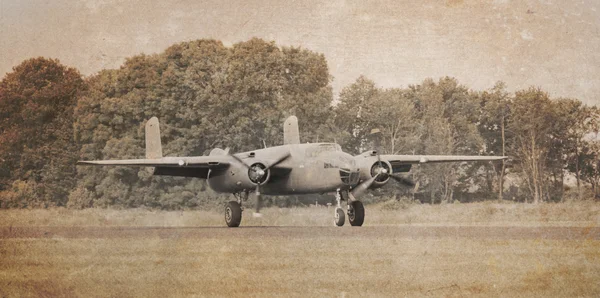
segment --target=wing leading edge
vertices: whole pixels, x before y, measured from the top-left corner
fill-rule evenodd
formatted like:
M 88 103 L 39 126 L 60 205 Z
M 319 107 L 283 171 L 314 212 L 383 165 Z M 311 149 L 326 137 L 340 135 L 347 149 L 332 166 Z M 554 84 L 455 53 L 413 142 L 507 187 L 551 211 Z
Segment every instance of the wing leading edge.
M 151 159 L 137 159 L 115 160 L 105 160 L 83 161 L 77 162 L 77 165 L 97 166 L 123 166 L 146 167 L 153 167 L 153 174 L 156 175 L 191 177 L 206 179 L 210 170 L 221 169 L 228 167 L 230 163 L 226 160 L 227 156 L 201 156 L 199 157 L 166 157 Z
M 507 156 L 471 156 L 449 155 L 381 155 L 381 160 L 386 160 L 391 163 L 408 164 L 438 163 L 447 162 L 458 162 L 481 161 L 495 161 L 504 160 L 508 158 Z
M 106 166 L 127 166 L 150 167 L 169 167 L 202 168 L 216 168 L 230 165 L 227 157 L 221 156 L 200 156 L 198 157 L 165 157 L 154 159 L 136 159 L 112 160 L 77 161 L 77 165 Z

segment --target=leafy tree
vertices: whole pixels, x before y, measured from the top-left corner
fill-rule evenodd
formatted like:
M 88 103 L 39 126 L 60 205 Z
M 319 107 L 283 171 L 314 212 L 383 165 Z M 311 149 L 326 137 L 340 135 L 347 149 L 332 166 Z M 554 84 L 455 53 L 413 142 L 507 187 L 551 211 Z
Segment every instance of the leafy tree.
M 480 153 L 483 143 L 476 126 L 477 116 L 474 112 L 478 104 L 469 93 L 468 89 L 460 84 L 453 78 L 446 77 L 440 79 L 437 83 L 430 79 L 425 80 L 421 85 L 409 86 L 414 100 L 419 120 L 417 133 L 420 137 L 420 143 L 416 150 L 418 154 L 475 154 Z M 442 201 L 449 202 L 453 200 L 454 193 L 456 188 L 466 189 L 469 181 L 460 178 L 468 177 L 468 165 L 453 163 L 435 164 L 419 167 L 415 173 L 426 191 L 429 192 L 432 204 L 438 195 Z
M 377 108 L 375 101 L 380 91 L 376 86 L 374 82 L 361 75 L 354 83 L 349 86 L 343 88 L 339 96 L 339 102 L 335 109 L 335 125 L 339 128 L 341 135 L 339 136 L 343 145 L 344 150 L 353 154 L 358 154 L 366 149 L 364 143 L 371 131 L 369 115 L 368 110 Z
M 487 155 L 496 155 L 507 156 L 507 142 L 511 142 L 511 138 L 512 134 L 506 130 L 507 125 L 510 120 L 510 111 L 511 99 L 509 94 L 506 90 L 506 85 L 502 82 L 497 82 L 493 88 L 489 90 L 481 92 L 477 95 L 480 105 L 480 117 L 478 123 L 479 132 L 485 143 L 484 152 Z M 503 200 L 504 180 L 506 172 L 506 160 L 499 163 L 493 163 L 485 168 L 486 181 L 490 192 L 493 184 L 491 170 L 495 173 L 497 184 L 498 200 Z
M 332 96 L 327 65 L 323 55 L 299 48 L 279 48 L 274 43 L 256 39 L 234 44 L 231 48 L 224 47 L 220 41 L 200 40 L 173 45 L 163 53 L 151 56 L 143 55 L 132 57 L 118 70 L 104 71 L 88 79 L 89 89 L 80 99 L 77 107 L 76 138 L 82 145 L 81 154 L 84 159 L 139 158 L 144 157 L 144 123 L 154 115 L 160 119 L 164 155 L 206 155 L 213 147 L 232 147 L 233 152 L 261 148 L 263 144 L 276 145 L 282 143 L 282 123 L 287 115 L 294 114 L 307 119 L 301 125 L 302 132 L 309 132 L 305 139 L 312 140 L 323 138 L 319 131 L 329 124 Z M 113 168 L 97 168 L 81 167 L 80 181 L 75 198 L 91 196 L 95 205 L 146 206 L 171 209 L 211 205 L 208 200 L 217 196 L 206 192 L 203 180 L 175 177 L 153 177 L 144 169 L 119 167 Z
M 581 148 L 580 157 L 582 161 L 579 168 L 580 172 L 579 176 L 581 180 L 591 184 L 593 196 L 596 199 L 600 198 L 600 143 L 596 140 L 589 140 L 584 142 Z
M 515 163 L 522 172 L 522 176 L 533 198 L 533 203 L 538 203 L 547 198 L 547 182 L 548 154 L 553 144 L 551 134 L 554 120 L 556 120 L 552 103 L 547 93 L 538 88 L 532 88 L 525 90 L 517 91 L 511 107 L 511 120 L 509 128 L 514 134 L 514 142 L 511 146 L 515 159 Z
M 591 134 L 598 131 L 600 123 L 598 121 L 600 114 L 597 107 L 592 107 L 586 106 L 576 99 L 562 99 L 556 102 L 556 111 L 559 121 L 554 130 L 559 126 L 561 134 L 556 135 L 556 148 L 562 149 L 561 156 L 555 156 L 555 160 L 560 162 L 560 166 L 561 174 L 565 172 L 565 169 L 575 174 L 577 185 L 577 194 L 579 199 L 582 199 L 581 172 L 587 159 L 592 157 L 585 155 L 584 150 L 589 150 L 589 139 Z
M 29 198 L 21 200 L 19 206 L 36 205 L 65 205 L 68 194 L 75 183 L 74 179 L 76 154 L 78 147 L 73 140 L 73 111 L 78 93 L 86 87 L 78 71 L 60 64 L 58 60 L 39 58 L 28 59 L 14 68 L 12 72 L 7 74 L 0 83 L 0 145 L 0 189 L 10 193 L 3 193 L 0 197 L 7 198 L 14 189 L 25 189 L 14 185 L 36 185 L 28 188 Z

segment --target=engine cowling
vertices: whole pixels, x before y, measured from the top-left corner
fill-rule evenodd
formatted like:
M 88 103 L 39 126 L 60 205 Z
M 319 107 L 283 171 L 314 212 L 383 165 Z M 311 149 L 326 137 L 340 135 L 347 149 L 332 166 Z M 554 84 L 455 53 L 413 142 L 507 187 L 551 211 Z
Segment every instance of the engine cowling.
M 259 163 L 253 163 L 248 169 L 248 177 L 253 184 L 258 185 L 262 185 L 268 182 L 270 178 L 270 169 L 265 169 L 267 168 L 265 164 Z
M 374 189 L 379 188 L 385 185 L 390 179 L 389 175 L 391 175 L 393 170 L 391 164 L 388 162 L 383 160 L 379 161 L 377 157 L 377 151 L 367 151 L 356 158 L 360 171 L 360 178 L 361 182 L 369 180 L 373 177 L 378 176 L 368 189 Z
M 263 185 L 269 181 L 270 177 L 270 170 L 265 170 L 266 166 L 261 163 L 253 163 L 248 168 L 244 166 L 236 164 L 230 165 L 227 169 L 209 172 L 207 181 L 210 187 L 215 191 L 228 193 L 241 191 L 255 189 L 257 185 Z

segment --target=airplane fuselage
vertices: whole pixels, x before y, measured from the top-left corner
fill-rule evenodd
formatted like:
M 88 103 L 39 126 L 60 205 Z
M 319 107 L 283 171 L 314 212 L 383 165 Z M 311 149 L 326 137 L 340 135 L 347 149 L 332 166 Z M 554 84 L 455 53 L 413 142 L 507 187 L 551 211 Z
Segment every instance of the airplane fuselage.
M 364 221 L 364 206 L 357 198 L 366 190 L 382 187 L 391 179 L 405 185 L 414 186 L 416 185 L 398 174 L 409 172 L 413 164 L 443 162 L 488 161 L 506 159 L 505 157 L 423 155 L 381 155 L 373 150 L 354 156 L 344 152 L 337 143 L 325 143 L 301 144 L 296 116 L 289 116 L 284 123 L 284 145 L 233 154 L 218 148 L 213 149 L 208 156 L 167 157 L 163 155 L 160 134 L 158 118 L 153 117 L 146 122 L 146 159 L 101 160 L 79 161 L 77 165 L 114 166 L 131 166 L 150 167 L 154 175 L 189 177 L 206 179 L 210 188 L 220 193 L 232 193 L 238 200 L 228 202 L 225 208 L 225 221 L 229 227 L 236 227 L 240 225 L 243 210 L 242 203 L 246 201 L 250 192 L 255 191 L 257 200 L 256 210 L 258 214 L 262 200 L 261 194 L 272 195 L 283 195 L 325 193 L 334 192 L 337 204 L 334 223 L 341 227 L 345 221 L 345 213 L 341 207 L 341 201 L 347 199 L 347 208 L 348 220 L 352 226 L 361 226 Z
M 348 189 L 359 182 L 359 169 L 353 156 L 342 151 L 338 144 L 330 143 L 313 143 L 311 144 L 291 144 L 255 150 L 236 154 L 246 165 L 252 165 L 256 162 L 263 161 L 286 152 L 290 152 L 290 157 L 268 173 L 268 182 L 260 186 L 261 192 L 268 195 L 278 195 L 322 193 Z M 210 187 L 217 192 L 230 193 L 241 192 L 247 190 L 252 190 L 256 187 L 256 183 L 252 182 L 249 177 L 247 167 L 235 163 L 224 169 L 210 171 L 207 180 Z

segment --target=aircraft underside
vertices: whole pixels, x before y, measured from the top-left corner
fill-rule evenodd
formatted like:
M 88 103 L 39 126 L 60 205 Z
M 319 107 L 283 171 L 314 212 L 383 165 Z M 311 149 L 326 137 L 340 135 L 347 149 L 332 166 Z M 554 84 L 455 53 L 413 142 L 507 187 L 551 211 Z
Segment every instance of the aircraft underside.
M 363 226 L 365 215 L 365 208 L 361 201 L 357 200 L 348 190 L 338 189 L 334 190 L 336 202 L 336 207 L 334 213 L 334 224 L 337 226 L 343 226 L 345 223 L 346 213 L 351 226 Z M 246 209 L 242 206 L 249 199 L 250 192 L 248 190 L 233 194 L 236 199 L 235 201 L 230 201 L 227 205 L 225 211 L 225 218 L 226 224 L 230 227 L 238 227 L 241 222 L 243 211 Z M 346 212 L 343 208 L 343 202 L 346 202 Z

